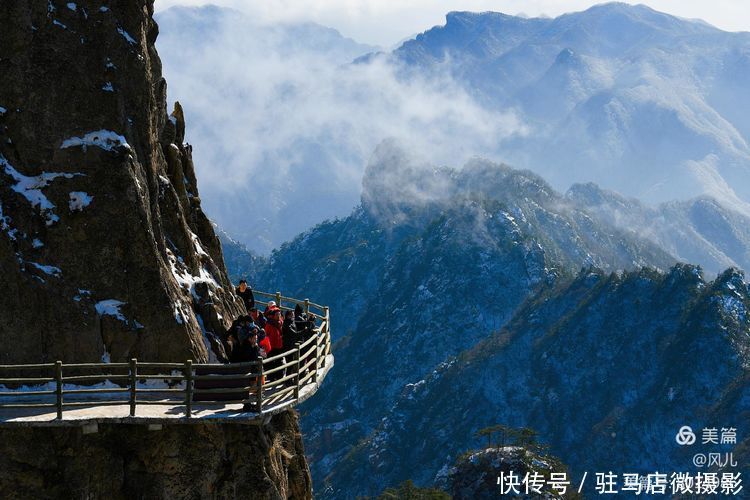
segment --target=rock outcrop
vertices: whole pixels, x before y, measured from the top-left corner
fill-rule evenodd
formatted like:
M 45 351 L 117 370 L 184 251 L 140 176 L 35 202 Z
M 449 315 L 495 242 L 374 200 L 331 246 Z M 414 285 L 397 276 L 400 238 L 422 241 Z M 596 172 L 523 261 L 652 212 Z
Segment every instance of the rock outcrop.
M 179 104 L 167 115 L 166 85 L 154 44 L 158 31 L 153 15 L 153 0 L 118 2 L 18 1 L 0 3 L 0 310 L 0 363 L 123 361 L 134 357 L 144 361 L 210 361 L 225 356 L 220 340 L 231 320 L 245 310 L 232 291 L 218 238 L 201 207 L 189 144 L 185 144 L 185 120 Z M 98 433 L 85 435 L 80 427 L 2 428 L 0 435 L 0 495 L 4 498 L 311 498 L 311 480 L 295 412 L 288 409 L 260 426 L 200 422 L 169 426 L 151 435 L 144 425 L 100 424 Z
M 19 1 L 0 4 L 0 215 L 0 274 L 4 288 L 0 296 L 0 363 L 123 360 L 133 357 L 149 361 L 208 360 L 223 353 L 216 339 L 242 307 L 232 293 L 218 239 L 201 208 L 189 144 L 184 144 L 185 121 L 179 104 L 167 115 L 166 85 L 154 44 L 159 29 L 152 18 L 154 2 L 145 0 L 113 4 L 85 1 L 69 3 Z
M 83 435 L 79 427 L 3 429 L 0 459 L 0 492 L 5 499 L 49 498 L 126 499 L 180 498 L 185 499 L 212 498 L 241 498 L 264 499 L 310 498 L 311 482 L 302 447 L 296 418 L 289 412 L 276 415 L 267 426 L 194 424 L 169 426 L 158 432 L 150 431 L 144 426 L 109 425 L 99 425 L 99 433 Z M 30 448 L 28 442 L 40 443 Z
M 468 453 L 458 459 L 455 465 L 438 478 L 438 483 L 448 491 L 454 500 L 473 499 L 494 499 L 505 495 L 521 498 L 549 499 L 562 497 L 561 491 L 568 491 L 572 488 L 553 488 L 550 479 L 554 477 L 558 479 L 563 476 L 552 476 L 552 474 L 564 474 L 567 479 L 567 469 L 556 457 L 546 456 L 520 446 L 505 446 Z

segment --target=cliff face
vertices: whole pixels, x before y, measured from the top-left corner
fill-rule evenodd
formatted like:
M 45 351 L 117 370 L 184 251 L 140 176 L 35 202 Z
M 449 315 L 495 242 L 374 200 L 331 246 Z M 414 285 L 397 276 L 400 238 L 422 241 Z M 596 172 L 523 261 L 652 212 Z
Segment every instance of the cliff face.
M 122 361 L 134 357 L 144 361 L 206 361 L 224 356 L 218 337 L 243 307 L 234 295 L 225 268 L 220 243 L 201 208 L 189 144 L 184 144 L 185 122 L 179 103 L 168 117 L 165 82 L 154 44 L 158 31 L 151 1 L 103 2 L 19 1 L 0 3 L 0 323 L 0 363 Z M 49 428 L 1 428 L 0 443 L 0 497 L 13 498 L 310 498 L 311 482 L 296 415 L 292 410 L 276 415 L 264 426 L 199 423 L 169 426 L 152 434 L 144 426 L 100 424 L 97 434 L 83 434 L 79 427 Z
M 102 6 L 100 2 L 3 2 L 0 6 L 0 140 L 0 270 L 4 290 L 0 297 L 0 337 L 3 341 L 0 362 L 125 360 L 131 357 L 147 360 L 206 360 L 222 351 L 214 339 L 242 307 L 232 295 L 219 244 L 211 225 L 201 209 L 189 145 L 184 143 L 185 124 L 179 104 L 169 117 L 166 108 L 166 85 L 154 44 L 158 31 L 151 1 L 142 0 Z
M 169 426 L 158 432 L 150 431 L 144 426 L 127 426 L 125 433 L 122 425 L 100 425 L 98 434 L 83 435 L 79 428 L 21 428 L 3 431 L 0 458 L 0 491 L 5 499 L 38 498 L 104 498 L 108 499 L 159 498 L 250 498 L 257 499 L 310 498 L 311 482 L 301 443 L 296 417 L 290 411 L 275 416 L 267 426 L 194 424 Z M 26 446 L 28 442 L 40 443 L 33 447 Z

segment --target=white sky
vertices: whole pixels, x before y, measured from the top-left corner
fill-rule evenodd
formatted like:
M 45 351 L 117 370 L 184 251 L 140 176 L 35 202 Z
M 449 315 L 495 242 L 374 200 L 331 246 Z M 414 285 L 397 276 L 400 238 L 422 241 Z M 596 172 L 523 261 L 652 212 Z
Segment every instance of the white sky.
M 209 3 L 236 8 L 256 16 L 263 21 L 312 21 L 337 29 L 343 34 L 360 42 L 380 45 L 387 48 L 414 34 L 444 23 L 444 13 L 455 10 L 478 11 L 496 11 L 514 15 L 521 13 L 531 16 L 556 16 L 566 12 L 583 10 L 599 2 L 588 0 L 213 0 L 156 0 L 156 9 L 161 10 L 176 5 L 200 5 Z M 699 18 L 727 31 L 750 31 L 750 0 L 643 0 L 626 2 L 633 4 L 645 4 L 655 9 L 685 18 Z

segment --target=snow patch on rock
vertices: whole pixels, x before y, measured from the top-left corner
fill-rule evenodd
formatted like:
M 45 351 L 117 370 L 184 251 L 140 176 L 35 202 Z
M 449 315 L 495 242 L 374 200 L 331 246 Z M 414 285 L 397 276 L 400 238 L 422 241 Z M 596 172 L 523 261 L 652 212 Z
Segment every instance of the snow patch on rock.
M 63 141 L 59 149 L 64 149 L 78 146 L 82 147 L 85 151 L 88 146 L 94 146 L 109 151 L 119 147 L 124 147 L 130 150 L 130 146 L 124 136 L 109 130 L 101 129 L 101 130 L 89 132 L 82 137 L 72 137 Z
M 85 207 L 89 206 L 93 199 L 93 196 L 88 195 L 86 192 L 75 191 L 69 193 L 69 208 L 71 212 L 82 211 Z
M 123 322 L 127 322 L 127 320 L 120 310 L 121 306 L 125 305 L 125 302 L 113 299 L 109 299 L 100 301 L 95 304 L 95 308 L 100 317 L 106 315 L 115 317 Z
M 117 31 L 118 33 L 123 36 L 123 37 L 128 43 L 132 45 L 136 45 L 137 43 L 135 39 L 126 31 L 122 28 L 118 26 Z
M 46 187 L 54 180 L 61 177 L 68 179 L 78 176 L 85 175 L 78 173 L 51 173 L 45 172 L 36 176 L 26 176 L 22 174 L 10 165 L 4 157 L 0 154 L 0 167 L 3 167 L 5 174 L 11 176 L 16 183 L 10 188 L 25 197 L 33 207 L 38 207 L 45 213 L 48 226 L 60 219 L 52 211 L 55 207 L 43 193 L 42 189 Z
M 3 214 L 2 204 L 0 204 L 0 230 L 6 232 L 11 240 L 16 240 L 16 235 L 18 231 L 10 225 L 12 221 L 10 217 Z
M 29 264 L 48 275 L 59 278 L 62 274 L 62 270 L 54 266 L 46 265 L 39 264 L 35 262 L 26 262 Z

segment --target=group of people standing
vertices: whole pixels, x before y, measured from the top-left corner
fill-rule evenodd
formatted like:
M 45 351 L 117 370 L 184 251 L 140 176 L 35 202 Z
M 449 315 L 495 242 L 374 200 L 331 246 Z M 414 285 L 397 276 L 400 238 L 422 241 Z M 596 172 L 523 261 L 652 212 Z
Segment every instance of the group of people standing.
M 247 284 L 246 280 L 241 280 L 235 292 L 243 301 L 248 314 L 239 316 L 233 323 L 228 332 L 225 340 L 230 362 L 243 362 L 261 360 L 267 357 L 286 352 L 294 348 L 297 342 L 304 342 L 315 334 L 315 316 L 305 312 L 298 303 L 293 311 L 289 310 L 284 313 L 275 301 L 270 301 L 262 314 L 256 305 L 252 289 Z M 269 363 L 269 369 L 279 366 L 285 361 L 281 358 Z M 284 375 L 280 371 L 273 375 L 279 375 L 272 378 L 279 378 Z

